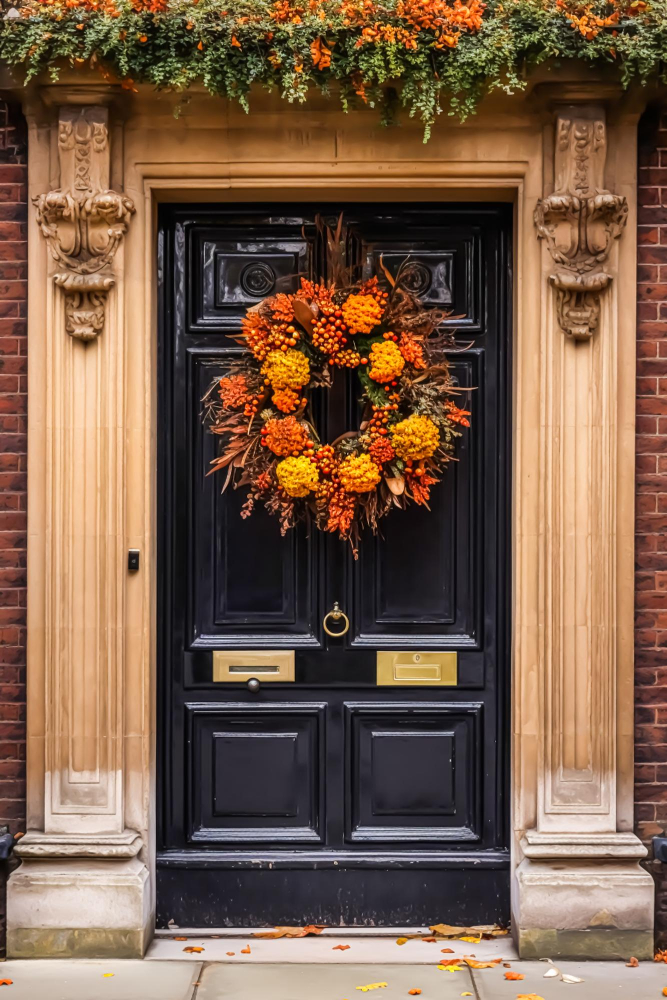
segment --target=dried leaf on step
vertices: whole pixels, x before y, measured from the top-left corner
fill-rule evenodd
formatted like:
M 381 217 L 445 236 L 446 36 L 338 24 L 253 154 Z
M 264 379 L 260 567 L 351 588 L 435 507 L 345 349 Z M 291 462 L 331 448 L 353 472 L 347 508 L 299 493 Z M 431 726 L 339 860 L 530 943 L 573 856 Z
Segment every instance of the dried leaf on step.
M 470 956 L 464 956 L 464 961 L 470 968 L 477 969 L 495 968 L 502 962 L 502 958 L 485 961 L 479 961 Z
M 470 936 L 475 938 L 475 941 L 482 938 L 489 939 L 501 936 L 506 936 L 509 932 L 507 928 L 503 928 L 498 925 L 483 925 L 461 926 L 445 924 L 436 924 L 429 927 L 431 933 L 439 937 L 452 938 L 460 938 L 463 936 Z
M 524 979 L 526 975 L 513 971 L 509 971 L 505 973 L 504 978 L 509 981 L 520 981 Z
M 662 962 L 667 963 L 667 950 L 660 950 L 655 953 L 654 960 L 656 962 Z
M 457 940 L 468 943 L 474 943 L 476 944 L 481 942 L 482 938 L 473 936 L 466 935 L 461 937 Z
M 188 940 L 187 936 L 177 936 L 173 938 L 173 940 L 178 941 L 184 941 Z
M 6 986 L 13 985 L 13 981 L 10 979 L 0 979 L 0 986 Z
M 421 995 L 422 991 L 421 989 L 417 988 L 413 988 L 408 991 L 408 995 L 414 996 L 419 995 Z
M 443 948 L 445 949 L 441 949 L 441 953 L 446 954 L 454 954 L 453 949 L 449 948 Z
M 341 944 L 334 946 L 332 950 L 344 951 L 349 949 L 350 947 L 349 945 Z
M 407 943 L 408 939 L 407 937 L 401 937 L 397 939 L 396 944 L 400 946 L 401 946 Z
M 665 987 L 664 989 L 663 987 L 662 994 L 663 996 L 667 997 L 667 987 Z
M 243 950 L 242 948 L 240 953 L 243 954 L 251 954 L 251 949 L 249 945 L 245 948 Z
M 469 997 L 473 995 L 471 992 L 463 992 L 461 995 L 461 997 Z
M 235 952 L 231 951 L 226 952 L 226 954 L 229 957 L 235 956 Z
M 420 939 L 426 943 L 436 943 L 437 938 L 433 937 L 429 937 L 425 938 Z
M 568 984 L 575 984 L 584 982 L 584 980 L 578 977 L 565 973 L 561 975 L 561 981 Z
M 456 964 L 447 965 L 439 964 L 437 967 L 439 971 L 450 972 L 456 972 L 464 970 L 464 966 Z
M 444 966 L 460 964 L 462 960 L 459 958 L 454 958 L 450 959 L 444 959 L 440 960 L 440 964 Z
M 635 968 L 639 966 L 639 960 L 635 957 L 631 957 L 629 961 L 629 962 L 626 963 L 626 967 Z
M 307 925 L 303 927 L 291 926 L 277 926 L 274 931 L 270 932 L 256 933 L 252 934 L 256 938 L 268 939 L 289 938 L 301 938 L 310 935 L 320 935 L 325 928 L 325 925 Z
M 200 953 L 204 951 L 204 947 L 196 946 L 188 946 L 183 949 L 183 953 Z
M 360 986 L 356 986 L 355 989 L 363 992 L 377 990 L 375 989 L 385 988 L 388 986 L 387 982 L 379 982 Z
M 114 977 L 115 974 L 113 973 L 106 973 L 102 974 L 103 979 L 104 978 L 109 978 Z
M 534 993 L 529 994 L 517 994 L 517 1000 L 544 1000 L 544 998 Z

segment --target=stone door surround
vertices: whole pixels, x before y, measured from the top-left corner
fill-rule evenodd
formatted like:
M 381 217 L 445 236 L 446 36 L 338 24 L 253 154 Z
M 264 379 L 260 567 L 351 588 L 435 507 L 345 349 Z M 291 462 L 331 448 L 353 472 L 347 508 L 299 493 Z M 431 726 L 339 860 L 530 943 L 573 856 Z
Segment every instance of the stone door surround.
M 8 952 L 13 957 L 68 955 L 140 956 L 152 932 L 155 825 L 155 673 L 156 319 L 155 212 L 158 201 L 293 200 L 301 196 L 364 200 L 509 200 L 515 205 L 513 334 L 512 797 L 514 931 L 522 955 L 652 955 L 653 882 L 638 864 L 645 851 L 633 830 L 633 610 L 636 108 L 603 83 L 568 81 L 533 87 L 529 96 L 489 98 L 474 120 L 441 122 L 425 147 L 418 126 L 381 130 L 371 110 L 344 115 L 321 97 L 303 108 L 284 107 L 259 94 L 251 116 L 194 91 L 174 119 L 175 95 L 129 94 L 79 74 L 23 92 L 29 127 L 29 186 L 36 213 L 29 232 L 28 832 L 16 850 L 22 861 L 8 888 Z M 140 572 L 127 573 L 127 549 L 141 550 Z

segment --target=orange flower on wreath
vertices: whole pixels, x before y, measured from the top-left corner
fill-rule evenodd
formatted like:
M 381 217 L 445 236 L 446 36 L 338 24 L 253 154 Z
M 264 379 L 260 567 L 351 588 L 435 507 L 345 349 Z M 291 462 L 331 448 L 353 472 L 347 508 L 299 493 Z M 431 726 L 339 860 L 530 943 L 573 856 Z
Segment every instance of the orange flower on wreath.
M 275 391 L 272 395 L 272 402 L 279 411 L 288 414 L 294 413 L 298 408 L 301 401 L 300 394 L 291 389 L 281 389 Z
M 400 376 L 405 366 L 405 360 L 397 344 L 391 340 L 373 344 L 369 354 L 369 377 L 375 381 L 383 384 L 394 380 Z
M 295 457 L 303 452 L 311 441 L 306 427 L 295 417 L 291 415 L 283 418 L 272 418 L 267 421 L 262 433 L 262 444 L 276 455 L 284 457 L 291 456 Z
M 370 295 L 351 294 L 342 305 L 343 320 L 352 334 L 369 334 L 380 321 L 382 317 L 383 310 L 375 297 Z
M 237 409 L 244 405 L 249 400 L 249 392 L 245 376 L 242 374 L 237 374 L 229 377 L 225 377 L 220 380 L 218 392 L 223 404 L 226 409 Z

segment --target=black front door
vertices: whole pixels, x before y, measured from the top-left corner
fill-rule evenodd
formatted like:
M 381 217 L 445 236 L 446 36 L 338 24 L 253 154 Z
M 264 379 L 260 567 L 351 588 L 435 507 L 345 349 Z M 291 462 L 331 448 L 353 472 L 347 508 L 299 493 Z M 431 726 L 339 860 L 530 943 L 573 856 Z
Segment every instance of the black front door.
M 510 216 L 505 205 L 276 205 L 165 208 L 160 218 L 159 261 L 161 280 L 159 446 L 159 749 L 158 926 L 203 927 L 317 923 L 331 925 L 421 925 L 443 921 L 475 923 L 509 919 L 507 763 L 508 752 L 509 462 L 509 357 Z M 326 257 L 314 220 L 318 212 L 334 220 L 343 209 L 349 261 L 367 277 L 376 272 L 379 259 L 392 271 L 409 255 L 412 280 L 426 302 L 451 311 L 459 350 L 451 359 L 459 384 L 471 388 L 472 427 L 459 442 L 458 458 L 432 493 L 432 507 L 396 511 L 382 522 L 384 537 L 363 537 L 356 562 L 346 544 L 301 527 L 281 537 L 277 520 L 258 509 L 248 520 L 240 517 L 244 491 L 221 492 L 221 479 L 206 475 L 218 441 L 202 427 L 200 402 L 209 384 L 239 349 L 231 338 L 245 310 L 298 273 L 321 277 Z M 319 403 L 321 440 L 330 440 L 358 423 L 356 377 L 342 374 Z M 349 618 L 349 631 L 340 639 L 327 635 L 322 622 L 336 601 Z M 274 681 L 275 662 L 288 663 L 293 652 L 294 680 Z M 343 622 L 329 619 L 332 632 Z

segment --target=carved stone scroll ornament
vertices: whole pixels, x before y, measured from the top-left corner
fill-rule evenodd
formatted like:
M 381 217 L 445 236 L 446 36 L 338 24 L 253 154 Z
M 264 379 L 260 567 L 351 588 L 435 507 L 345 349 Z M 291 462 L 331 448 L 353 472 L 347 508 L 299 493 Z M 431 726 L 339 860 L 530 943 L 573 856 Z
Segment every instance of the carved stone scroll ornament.
M 556 125 L 555 178 L 555 193 L 537 202 L 535 221 L 539 237 L 545 239 L 558 269 L 548 277 L 556 291 L 558 320 L 565 334 L 577 340 L 589 340 L 599 324 L 601 294 L 613 278 L 602 266 L 607 259 L 615 240 L 620 237 L 627 221 L 628 208 L 626 199 L 604 189 L 604 170 L 606 155 L 606 126 L 601 117 L 559 114 Z
M 130 198 L 109 189 L 109 146 L 107 109 L 99 107 L 73 108 L 61 108 L 58 133 L 61 187 L 34 198 L 38 223 L 54 260 L 67 270 L 55 275 L 54 281 L 65 293 L 66 330 L 72 336 L 85 342 L 95 339 L 103 329 L 107 294 L 116 281 L 109 270 L 135 210 Z

